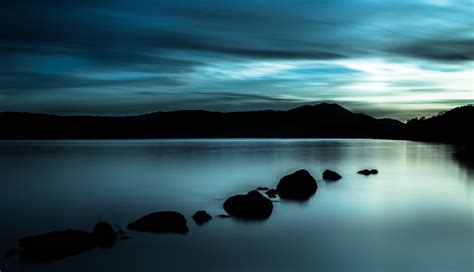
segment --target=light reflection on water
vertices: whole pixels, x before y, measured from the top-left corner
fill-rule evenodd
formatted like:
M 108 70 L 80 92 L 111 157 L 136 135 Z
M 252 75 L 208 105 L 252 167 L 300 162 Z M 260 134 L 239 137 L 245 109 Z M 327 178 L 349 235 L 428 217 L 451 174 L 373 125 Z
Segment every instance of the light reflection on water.
M 19 264 L 15 258 L 0 261 L 1 271 L 89 271 L 96 270 L 119 271 L 339 271 L 472 271 L 474 251 L 474 182 L 471 170 L 453 160 L 451 146 L 403 141 L 367 140 L 155 140 L 133 141 L 56 141 L 0 142 L 0 251 L 15 246 L 18 237 L 68 228 L 91 229 L 98 220 L 125 225 L 138 217 L 158 210 L 177 210 L 188 218 L 189 234 L 185 236 L 128 232 L 135 239 L 119 242 L 110 250 L 99 249 L 92 252 L 45 264 Z M 319 187 L 315 196 L 305 203 L 275 202 L 273 214 L 268 220 L 256 223 L 216 218 L 203 226 L 196 226 L 190 216 L 201 208 L 213 215 L 222 213 L 221 203 L 230 195 L 246 192 L 259 186 L 275 187 L 281 176 L 305 167 L 317 178 Z M 344 178 L 335 184 L 321 181 L 321 174 L 326 167 L 339 172 Z M 378 168 L 379 175 L 366 177 L 355 173 L 362 168 Z

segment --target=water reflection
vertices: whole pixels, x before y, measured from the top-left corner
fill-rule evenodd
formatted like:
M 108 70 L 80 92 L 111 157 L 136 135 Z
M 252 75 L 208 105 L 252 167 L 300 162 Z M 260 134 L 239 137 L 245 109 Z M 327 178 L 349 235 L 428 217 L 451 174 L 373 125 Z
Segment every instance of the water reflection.
M 453 160 L 459 164 L 466 172 L 472 182 L 474 179 L 474 147 L 470 146 L 455 146 L 453 153 L 452 151 L 452 156 Z
M 45 265 L 21 266 L 13 259 L 0 260 L 0 269 L 7 271 L 90 271 L 97 270 L 132 271 L 162 270 L 167 271 L 418 271 L 468 271 L 472 268 L 474 216 L 474 188 L 465 184 L 472 184 L 472 171 L 452 157 L 453 146 L 400 141 L 366 140 L 193 140 L 181 141 L 166 140 L 162 141 L 84 141 L 0 142 L 0 206 L 5 208 L 0 210 L 0 249 L 5 250 L 15 245 L 18 237 L 67 228 L 88 229 L 97 222 L 104 220 L 124 226 L 143 215 L 162 210 L 181 211 L 188 220 L 189 232 L 185 237 L 131 232 L 132 239 L 118 244 L 111 250 L 98 250 Z M 201 228 L 191 223 L 191 216 L 200 208 L 212 215 L 223 214 L 222 203 L 229 196 L 248 192 L 259 186 L 275 188 L 281 177 L 302 168 L 307 169 L 318 181 L 317 194 L 304 203 L 273 201 L 274 208 L 270 218 L 257 224 L 216 217 Z M 325 168 L 339 172 L 344 178 L 334 183 L 323 182 L 321 176 Z M 363 168 L 379 170 L 379 174 L 366 177 L 355 173 Z

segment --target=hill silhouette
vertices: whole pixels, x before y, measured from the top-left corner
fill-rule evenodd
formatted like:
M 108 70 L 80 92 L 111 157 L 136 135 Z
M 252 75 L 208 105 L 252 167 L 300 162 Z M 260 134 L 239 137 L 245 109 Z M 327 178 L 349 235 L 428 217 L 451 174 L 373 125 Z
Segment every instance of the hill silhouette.
M 308 105 L 285 111 L 266 110 L 258 111 L 232 112 L 215 112 L 200 110 L 186 110 L 167 112 L 157 112 L 143 115 L 116 117 L 82 116 L 64 116 L 43 114 L 10 112 L 0 113 L 0 125 L 4 128 L 0 134 L 0 139 L 76 139 L 149 138 L 251 138 L 344 138 L 400 138 L 404 124 L 396 120 L 390 119 L 377 119 L 364 114 L 354 113 L 336 104 L 323 103 L 315 105 Z
M 424 117 L 411 119 L 405 124 L 396 120 L 387 118 L 378 119 L 364 114 L 352 112 L 337 104 L 322 103 L 315 105 L 307 105 L 284 111 L 269 110 L 236 112 L 214 112 L 202 110 L 185 110 L 166 112 L 156 112 L 142 115 L 113 117 L 89 116 L 65 116 L 31 113 L 5 112 L 0 114 L 0 124 L 2 128 L 0 139 L 132 139 L 155 138 L 363 138 L 402 139 L 445 142 L 468 145 L 472 145 L 474 135 L 471 124 L 474 119 L 474 107 L 470 105 L 462 106 L 429 118 Z
M 405 138 L 414 140 L 433 141 L 446 142 L 460 144 L 468 144 L 472 145 L 474 141 L 474 131 L 473 127 L 474 115 L 474 105 L 467 105 L 465 106 L 458 107 L 429 118 L 424 118 L 424 117 L 412 119 L 408 121 L 405 127 Z

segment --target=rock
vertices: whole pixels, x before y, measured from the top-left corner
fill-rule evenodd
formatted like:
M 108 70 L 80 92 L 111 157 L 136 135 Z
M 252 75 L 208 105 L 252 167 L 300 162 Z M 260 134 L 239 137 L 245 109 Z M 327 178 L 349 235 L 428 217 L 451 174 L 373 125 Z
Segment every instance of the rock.
M 37 262 L 55 260 L 89 251 L 97 247 L 97 243 L 93 238 L 91 234 L 81 230 L 72 230 L 68 229 L 63 231 L 55 231 L 44 234 L 34 236 L 19 238 L 18 243 L 22 249 L 19 256 L 21 262 Z
M 118 230 L 117 230 L 116 234 L 117 232 L 117 236 L 121 236 L 125 234 L 125 232 L 124 232 L 119 224 L 116 225 L 116 226 Z
M 374 169 L 371 170 L 367 169 L 363 169 L 365 170 L 361 170 L 356 173 L 360 174 L 365 175 L 378 174 L 378 170 Z
M 147 232 L 166 233 L 175 233 L 186 234 L 188 231 L 187 222 L 183 215 L 177 212 L 169 211 L 158 212 L 149 214 L 131 223 L 126 227 L 130 229 Z
M 266 187 L 257 187 L 257 190 L 263 190 L 261 191 L 265 190 L 268 190 L 270 188 Z
M 225 214 L 219 214 L 218 217 L 221 218 L 229 218 L 232 216 Z
M 120 240 L 127 240 L 132 239 L 132 237 L 125 235 L 124 235 L 120 237 Z
M 8 258 L 15 255 L 18 251 L 18 249 L 14 248 L 7 250 L 4 256 L 6 257 L 4 258 Z
M 264 193 L 270 198 L 276 198 L 276 197 L 278 193 L 275 189 L 271 189 L 266 192 Z
M 313 195 L 316 191 L 318 187 L 316 181 L 310 174 L 307 170 L 301 169 L 289 175 L 283 177 L 280 181 L 276 189 L 281 199 L 306 200 Z
M 99 246 L 104 247 L 109 247 L 113 246 L 117 238 L 117 234 L 109 223 L 105 222 L 100 222 L 95 225 L 95 226 L 92 232 L 92 236 L 98 244 Z
M 195 224 L 201 225 L 205 223 L 206 223 L 212 219 L 212 215 L 211 217 L 207 212 L 203 211 L 197 211 L 193 216 L 193 220 L 197 223 Z
M 361 170 L 357 172 L 359 174 L 366 175 L 366 176 L 371 174 L 370 171 L 371 170 L 365 169 L 363 170 Z
M 271 201 L 256 190 L 254 190 L 245 195 L 236 195 L 229 198 L 225 201 L 223 205 L 225 210 L 231 215 L 239 218 L 250 219 L 264 219 L 269 217 L 272 213 L 273 205 Z
M 336 181 L 342 178 L 343 177 L 336 172 L 328 169 L 324 171 L 322 177 L 323 175 L 323 179 L 329 181 Z

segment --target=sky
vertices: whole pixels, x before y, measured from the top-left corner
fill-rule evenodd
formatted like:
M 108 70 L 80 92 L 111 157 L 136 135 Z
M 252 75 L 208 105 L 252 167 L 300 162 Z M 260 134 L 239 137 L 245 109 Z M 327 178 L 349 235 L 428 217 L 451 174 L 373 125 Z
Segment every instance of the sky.
M 234 111 L 267 109 L 284 110 L 307 104 L 334 102 L 356 112 L 362 112 L 377 117 L 390 117 L 404 121 L 415 116 L 428 116 L 474 101 L 474 2 L 470 0 L 335 0 L 305 1 L 221 0 L 217 1 L 85 0 L 5 0 L 0 11 L 0 111 L 24 111 L 71 115 L 125 115 L 184 109 L 202 109 L 218 111 Z

